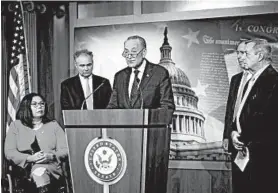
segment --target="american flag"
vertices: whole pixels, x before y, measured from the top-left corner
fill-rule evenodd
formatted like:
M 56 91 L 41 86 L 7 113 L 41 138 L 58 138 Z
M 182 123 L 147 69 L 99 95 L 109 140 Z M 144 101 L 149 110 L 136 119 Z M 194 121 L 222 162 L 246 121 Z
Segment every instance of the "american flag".
M 27 45 L 25 40 L 24 29 L 23 9 L 21 2 L 14 2 L 14 17 L 12 25 L 13 25 L 13 36 L 11 46 L 11 54 L 9 63 L 11 68 L 9 78 L 9 85 L 7 109 L 8 110 L 7 117 L 7 124 L 6 131 L 8 131 L 10 123 L 15 120 L 16 112 L 18 108 L 21 99 L 27 94 L 32 91 L 31 90 L 30 82 L 29 67 L 27 51 Z

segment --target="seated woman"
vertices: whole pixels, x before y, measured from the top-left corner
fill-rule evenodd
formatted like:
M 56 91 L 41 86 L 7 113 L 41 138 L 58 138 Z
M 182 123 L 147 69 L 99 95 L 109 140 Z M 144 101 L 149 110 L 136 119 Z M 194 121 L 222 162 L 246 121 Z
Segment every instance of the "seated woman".
M 15 164 L 25 169 L 30 166 L 31 170 L 30 171 L 32 179 L 34 180 L 39 191 L 41 193 L 51 192 L 50 179 L 59 179 L 62 174 L 62 169 L 60 164 L 62 159 L 67 158 L 68 150 L 64 131 L 56 121 L 52 121 L 47 118 L 47 105 L 44 99 L 40 94 L 32 93 L 25 96 L 22 100 L 16 115 L 17 120 L 11 123 L 5 141 L 5 152 L 6 158 Z

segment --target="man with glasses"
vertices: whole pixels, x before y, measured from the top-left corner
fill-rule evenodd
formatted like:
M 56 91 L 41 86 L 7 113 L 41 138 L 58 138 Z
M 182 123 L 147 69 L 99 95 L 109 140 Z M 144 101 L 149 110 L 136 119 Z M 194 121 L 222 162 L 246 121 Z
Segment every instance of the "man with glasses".
M 277 146 L 276 139 L 278 135 L 278 74 L 271 64 L 271 47 L 266 40 L 257 39 L 246 42 L 245 50 L 243 53 L 243 68 L 247 70 L 251 73 L 251 78 L 246 78 L 242 86 L 244 76 L 241 72 L 241 81 L 238 90 L 237 100 L 240 99 L 239 104 L 234 117 L 229 134 L 233 145 L 232 156 L 232 160 L 242 160 L 243 156 L 247 156 L 247 165 L 244 167 L 238 167 L 238 164 L 233 164 L 232 170 L 233 174 L 233 193 L 272 193 L 277 192 L 277 187 L 278 159 L 276 154 L 277 150 Z
M 171 83 L 168 71 L 162 66 L 153 64 L 146 59 L 145 57 L 147 53 L 146 43 L 145 39 L 139 36 L 130 36 L 124 43 L 124 50 L 122 55 L 125 59 L 128 66 L 115 74 L 113 90 L 111 98 L 107 108 L 130 109 L 135 109 L 146 108 L 153 109 L 162 108 L 175 110 L 173 94 L 172 90 Z
M 92 52 L 91 52 L 86 49 L 77 51 L 74 55 L 75 66 L 78 71 L 78 75 L 77 75 L 66 80 L 61 83 L 61 94 L 60 101 L 62 110 L 81 109 L 104 109 L 106 108 L 110 98 L 112 90 L 109 80 L 105 78 L 96 75 L 92 73 L 93 69 L 93 56 Z

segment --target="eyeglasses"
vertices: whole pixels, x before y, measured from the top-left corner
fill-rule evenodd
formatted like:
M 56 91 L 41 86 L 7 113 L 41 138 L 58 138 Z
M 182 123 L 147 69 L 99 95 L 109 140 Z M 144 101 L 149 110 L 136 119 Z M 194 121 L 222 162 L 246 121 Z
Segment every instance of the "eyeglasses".
M 40 106 L 45 106 L 45 102 L 41 102 L 37 103 L 31 103 L 31 107 L 32 106 L 36 108 Z
M 125 51 L 122 53 L 122 56 L 126 58 L 131 57 L 132 58 L 136 58 L 144 49 L 145 48 L 141 49 L 142 50 L 137 53 L 129 53 Z

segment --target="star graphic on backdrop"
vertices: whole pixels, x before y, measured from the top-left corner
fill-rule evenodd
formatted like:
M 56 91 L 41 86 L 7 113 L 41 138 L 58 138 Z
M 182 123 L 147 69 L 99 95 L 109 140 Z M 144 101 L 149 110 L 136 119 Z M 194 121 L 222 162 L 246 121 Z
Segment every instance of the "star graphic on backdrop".
M 188 28 L 189 30 L 188 34 L 183 36 L 182 37 L 188 40 L 188 48 L 191 46 L 192 42 L 198 44 L 199 44 L 199 42 L 197 38 L 198 35 L 200 31 L 201 30 L 194 32 L 190 29 L 192 28 Z
M 208 87 L 209 85 L 208 84 L 202 85 L 200 80 L 198 80 L 197 86 L 193 88 L 192 88 L 195 92 L 197 96 L 205 96 L 206 98 L 207 95 L 205 91 Z

